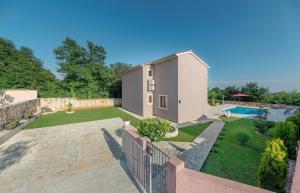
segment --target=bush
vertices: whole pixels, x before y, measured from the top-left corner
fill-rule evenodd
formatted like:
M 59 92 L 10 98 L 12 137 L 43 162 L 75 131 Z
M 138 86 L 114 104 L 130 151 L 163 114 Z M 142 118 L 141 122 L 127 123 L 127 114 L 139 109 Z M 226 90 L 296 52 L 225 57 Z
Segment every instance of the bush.
M 258 180 L 258 186 L 262 188 L 266 189 L 280 193 L 284 193 L 285 191 L 285 187 L 287 176 L 288 163 L 287 158 L 287 149 L 284 145 L 283 141 L 279 139 L 274 139 L 270 141 L 267 141 L 265 150 L 264 151 L 261 157 L 261 161 L 258 170 L 257 178 Z
M 172 127 L 169 121 L 158 119 L 144 119 L 146 120 L 142 120 L 139 127 L 138 128 L 138 132 L 141 136 L 145 136 L 149 137 L 151 141 L 156 141 L 160 139 L 165 136 L 165 133 L 172 130 Z
M 298 139 L 300 136 L 300 113 L 297 113 L 295 116 L 289 117 L 285 120 L 288 121 L 290 121 L 295 123 L 297 127 L 296 128 L 296 134 Z
M 258 132 L 262 134 L 266 134 L 270 128 L 274 127 L 274 122 L 270 121 L 256 121 L 255 123 L 255 127 L 256 127 Z
M 213 96 L 210 101 L 210 105 L 212 106 L 216 106 L 215 99 Z
M 285 122 L 279 122 L 275 124 L 275 127 L 274 136 L 283 140 L 285 145 L 287 148 L 288 154 L 290 159 L 295 159 L 296 155 L 296 146 L 297 142 L 296 135 L 296 126 L 293 122 L 287 121 Z
M 248 133 L 244 132 L 240 131 L 242 132 L 238 132 L 236 135 L 236 137 L 241 145 L 245 145 L 250 139 L 250 137 Z

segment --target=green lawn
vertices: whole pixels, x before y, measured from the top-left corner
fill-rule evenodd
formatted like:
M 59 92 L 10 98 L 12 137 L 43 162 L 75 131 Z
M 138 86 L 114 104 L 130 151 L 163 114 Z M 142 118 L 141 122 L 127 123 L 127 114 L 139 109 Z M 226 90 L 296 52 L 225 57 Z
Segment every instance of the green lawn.
M 202 170 L 203 172 L 217 176 L 223 177 L 229 179 L 235 180 L 240 182 L 252 185 L 257 186 L 256 176 L 261 154 L 264 149 L 266 140 L 270 138 L 269 136 L 263 136 L 255 132 L 254 120 L 249 119 L 227 118 L 222 118 L 226 123 L 222 132 L 226 135 L 224 135 L 222 140 L 220 139 L 217 140 L 215 149 L 217 153 L 211 152 Z M 250 135 L 250 139 L 245 146 L 240 145 L 237 140 L 235 136 L 238 131 L 245 131 Z
M 33 122 L 26 127 L 27 129 L 44 127 L 61 125 L 75 123 L 91 121 L 98 120 L 113 118 L 118 117 L 125 119 L 123 118 L 129 118 L 133 126 L 138 126 L 140 122 L 140 120 L 122 111 L 115 107 L 107 107 L 103 108 L 99 108 L 86 110 L 78 110 L 73 114 L 67 114 L 64 112 L 57 112 L 52 114 L 44 115 L 43 115 Z
M 179 132 L 177 136 L 172 138 L 163 138 L 162 141 L 168 141 L 185 142 L 191 142 L 201 133 L 212 123 L 210 121 L 209 123 L 203 124 L 199 124 L 187 127 L 181 128 L 180 127 Z

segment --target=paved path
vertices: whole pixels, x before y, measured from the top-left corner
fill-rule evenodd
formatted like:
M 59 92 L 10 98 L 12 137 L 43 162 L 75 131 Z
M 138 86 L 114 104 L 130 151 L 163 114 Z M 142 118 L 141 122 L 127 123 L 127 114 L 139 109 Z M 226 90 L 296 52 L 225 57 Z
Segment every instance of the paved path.
M 0 192 L 7 193 L 93 193 L 102 192 L 109 193 L 116 193 L 127 192 L 134 193 L 138 191 L 121 159 L 120 132 L 118 128 L 122 127 L 123 123 L 121 119 L 112 119 L 73 124 L 44 128 L 25 130 L 20 132 L 0 146 Z
M 196 138 L 190 148 L 186 149 L 180 156 L 181 159 L 185 161 L 185 166 L 190 169 L 193 169 L 199 171 L 202 167 L 210 152 L 210 151 L 214 144 L 218 136 L 224 125 L 224 122 L 216 119 L 213 123 Z

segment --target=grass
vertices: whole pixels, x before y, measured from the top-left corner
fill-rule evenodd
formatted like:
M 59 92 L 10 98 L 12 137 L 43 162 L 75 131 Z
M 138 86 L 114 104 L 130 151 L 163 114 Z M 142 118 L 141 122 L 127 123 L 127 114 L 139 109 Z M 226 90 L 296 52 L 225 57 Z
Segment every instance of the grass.
M 214 147 L 217 152 L 211 152 L 208 157 L 202 169 L 202 172 L 222 177 L 255 186 L 257 186 L 257 182 L 256 178 L 258 166 L 260 162 L 260 157 L 262 152 L 264 151 L 265 143 L 270 137 L 261 135 L 255 132 L 256 128 L 254 125 L 256 120 L 247 119 L 229 118 L 221 117 L 226 123 L 223 129 L 222 133 L 224 134 L 223 139 L 219 138 L 216 142 L 217 146 Z M 235 135 L 241 131 L 249 133 L 250 139 L 245 146 L 240 145 Z
M 177 136 L 172 138 L 163 138 L 162 141 L 168 141 L 185 142 L 191 142 L 201 133 L 212 123 L 210 121 L 209 123 L 201 124 L 199 124 L 182 128 L 179 129 L 179 132 Z
M 67 124 L 84 122 L 91 121 L 106 119 L 119 117 L 123 119 L 128 118 L 133 126 L 138 126 L 140 122 L 140 120 L 122 111 L 115 107 L 107 107 L 103 108 L 98 108 L 86 110 L 78 110 L 73 114 L 67 114 L 64 112 L 57 112 L 52 114 L 44 115 L 43 115 L 33 122 L 26 127 L 28 129 L 45 127 L 52 126 L 62 125 Z

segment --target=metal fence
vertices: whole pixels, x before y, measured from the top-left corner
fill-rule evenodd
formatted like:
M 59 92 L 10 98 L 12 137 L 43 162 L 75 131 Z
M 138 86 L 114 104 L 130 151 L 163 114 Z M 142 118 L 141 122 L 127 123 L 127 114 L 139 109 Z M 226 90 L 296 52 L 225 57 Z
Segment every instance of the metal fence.
M 125 131 L 123 131 L 122 140 L 122 148 L 125 158 L 127 165 L 133 176 L 136 180 L 140 187 L 144 192 L 151 193 L 167 193 L 167 161 L 169 160 L 169 156 L 163 152 L 157 147 L 153 143 L 148 143 L 146 152 L 142 147 L 138 144 L 136 140 Z
M 153 193 L 166 193 L 167 191 L 167 163 L 169 159 L 170 159 L 168 155 L 159 149 L 158 147 L 151 143 L 149 143 L 148 148 L 147 150 L 151 158 L 151 167 L 152 183 L 152 187 Z
M 136 141 L 136 140 L 125 131 L 123 131 L 122 140 L 122 150 L 124 154 L 127 165 L 133 176 L 140 187 L 143 191 L 148 193 L 152 193 L 151 178 L 151 168 L 152 170 L 151 163 L 151 159 L 147 152 L 143 150 L 143 148 Z

